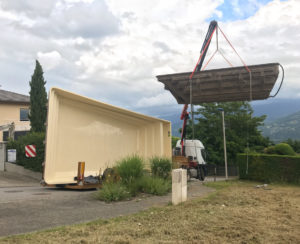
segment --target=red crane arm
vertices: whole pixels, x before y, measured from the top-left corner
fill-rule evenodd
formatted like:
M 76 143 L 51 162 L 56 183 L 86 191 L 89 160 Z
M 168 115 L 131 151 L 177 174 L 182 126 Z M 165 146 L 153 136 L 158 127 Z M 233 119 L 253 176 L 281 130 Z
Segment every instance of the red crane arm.
M 191 75 L 190 74 L 190 78 L 191 80 L 195 71 L 197 72 L 201 71 L 201 68 L 207 52 L 209 46 L 213 35 L 217 27 L 217 22 L 215 21 L 211 21 L 204 41 L 200 52 L 200 56 L 196 66 L 193 71 Z M 188 107 L 188 104 L 185 104 L 182 111 L 180 118 L 182 121 L 183 119 L 183 124 L 181 134 L 181 143 L 182 155 L 185 156 L 184 145 L 184 141 L 186 134 L 186 125 L 189 118 L 189 112 L 187 111 Z
M 186 125 L 189 118 L 189 112 L 187 111 L 188 109 L 188 104 L 185 104 L 182 111 L 180 118 L 182 121 L 183 119 L 183 124 L 181 134 L 181 153 L 184 157 L 184 140 L 186 133 Z

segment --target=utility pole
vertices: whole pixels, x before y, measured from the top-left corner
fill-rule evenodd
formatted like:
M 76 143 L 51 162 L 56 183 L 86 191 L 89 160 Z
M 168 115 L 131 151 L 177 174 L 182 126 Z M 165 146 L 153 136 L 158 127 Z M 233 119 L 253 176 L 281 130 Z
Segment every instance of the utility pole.
M 227 157 L 226 142 L 225 127 L 224 111 L 224 109 L 222 108 L 218 108 L 219 112 L 220 110 L 222 115 L 222 119 L 223 135 L 224 149 L 224 153 L 225 169 L 225 175 L 227 181 L 228 179 L 228 174 L 227 161 Z

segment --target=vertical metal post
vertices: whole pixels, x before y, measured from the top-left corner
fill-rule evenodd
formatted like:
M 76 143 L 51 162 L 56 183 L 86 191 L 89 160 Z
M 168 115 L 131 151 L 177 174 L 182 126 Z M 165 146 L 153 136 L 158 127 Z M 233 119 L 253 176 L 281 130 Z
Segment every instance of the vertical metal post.
M 192 98 L 192 80 L 191 77 L 189 81 L 190 83 L 190 102 L 191 106 L 192 122 L 192 140 L 194 140 L 194 108 Z
M 217 168 L 216 169 L 217 166 L 215 164 L 214 171 L 214 182 L 216 182 Z
M 225 127 L 224 111 L 225 110 L 220 111 L 222 112 L 222 117 L 223 133 L 224 149 L 224 153 L 225 169 L 225 175 L 227 181 L 228 178 L 227 162 L 227 157 L 226 142 Z
M 77 184 L 79 185 L 83 185 L 84 183 L 84 178 L 85 166 L 85 162 L 78 162 L 78 166 L 77 179 Z
M 194 106 L 195 105 L 191 104 L 191 108 L 192 118 L 192 139 L 194 140 L 195 139 L 194 130 Z

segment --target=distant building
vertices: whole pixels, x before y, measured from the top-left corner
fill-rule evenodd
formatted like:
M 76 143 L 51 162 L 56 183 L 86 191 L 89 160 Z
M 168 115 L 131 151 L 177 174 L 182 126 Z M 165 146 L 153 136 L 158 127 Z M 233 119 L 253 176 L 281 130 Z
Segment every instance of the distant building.
M 30 130 L 30 122 L 28 116 L 29 112 L 30 98 L 29 96 L 3 90 L 0 90 L 0 125 L 4 125 L 9 124 L 13 122 L 15 123 L 15 138 L 26 133 Z M 3 131 L 5 132 L 0 131 L 0 141 L 6 141 L 8 136 L 8 131 Z

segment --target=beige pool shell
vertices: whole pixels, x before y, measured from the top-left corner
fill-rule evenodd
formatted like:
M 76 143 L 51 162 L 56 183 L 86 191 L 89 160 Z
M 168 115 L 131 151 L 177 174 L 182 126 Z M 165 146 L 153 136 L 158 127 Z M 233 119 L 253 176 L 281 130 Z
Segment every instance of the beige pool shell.
M 46 147 L 45 158 L 44 179 L 47 184 L 66 184 L 77 183 L 74 179 L 77 175 L 78 162 L 85 161 L 85 176 L 91 175 L 95 176 L 108 167 L 112 167 L 118 160 L 129 155 L 137 154 L 146 159 L 155 156 L 171 157 L 171 122 L 155 118 L 120 108 L 91 99 L 57 88 L 51 88 L 49 95 L 49 104 L 47 124 Z
M 193 89 L 192 94 L 192 98 L 193 104 L 197 104 L 215 102 L 246 101 L 267 99 L 270 95 L 271 92 L 278 77 L 280 63 L 270 63 L 268 64 L 261 64 L 248 66 L 252 74 L 252 79 L 250 84 L 250 77 L 249 72 L 243 67 L 238 67 L 208 70 L 199 72 L 195 72 L 192 81 L 192 85 Z M 179 104 L 190 104 L 190 82 L 189 78 L 191 71 L 186 73 L 182 73 L 163 75 L 157 76 L 157 79 L 165 85 L 165 89 L 170 91 Z

